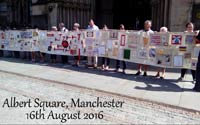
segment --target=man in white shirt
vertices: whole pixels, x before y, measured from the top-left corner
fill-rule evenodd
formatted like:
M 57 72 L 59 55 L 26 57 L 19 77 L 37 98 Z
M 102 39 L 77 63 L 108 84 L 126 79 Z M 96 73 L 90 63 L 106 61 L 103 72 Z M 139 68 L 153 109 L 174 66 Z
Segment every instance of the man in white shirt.
M 88 57 L 88 67 L 93 66 L 95 68 L 97 68 L 98 64 L 98 57 L 96 56 L 94 57 Z M 93 20 L 92 18 L 89 22 L 89 24 L 87 30 L 98 31 L 99 29 L 99 27 L 95 25 L 94 21 Z
M 66 29 L 64 23 L 60 23 L 59 26 L 60 31 L 63 33 L 67 33 L 68 31 L 68 29 Z
M 140 31 L 142 33 L 144 32 L 148 35 L 146 36 L 151 36 L 149 35 L 154 33 L 155 32 L 151 30 L 152 23 L 150 23 L 152 22 L 148 20 L 146 21 L 145 21 L 144 25 L 144 29 Z M 138 71 L 135 75 L 137 76 L 141 74 L 142 68 L 143 67 L 144 68 L 144 72 L 143 76 L 147 76 L 147 68 L 148 66 L 147 65 L 139 64 L 138 65 Z
M 94 21 L 93 20 L 92 18 L 90 21 L 87 29 L 90 30 L 94 30 L 95 31 L 99 30 L 99 27 L 95 25 Z

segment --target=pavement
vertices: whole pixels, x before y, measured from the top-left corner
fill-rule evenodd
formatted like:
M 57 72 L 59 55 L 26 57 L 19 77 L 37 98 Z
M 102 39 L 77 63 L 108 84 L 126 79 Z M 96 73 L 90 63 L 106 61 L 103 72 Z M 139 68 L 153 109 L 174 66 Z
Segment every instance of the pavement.
M 156 68 L 150 67 L 148 74 L 148 77 L 143 77 L 141 76 L 137 77 L 133 75 L 136 71 L 136 65 L 132 64 L 128 65 L 128 70 L 126 70 L 126 74 L 112 72 L 112 68 L 110 71 L 103 71 L 99 69 L 89 69 L 82 66 L 77 68 L 70 65 L 55 64 L 43 63 L 32 63 L 28 61 L 20 59 L 8 58 L 0 58 L 0 72 L 6 72 L 23 75 L 25 77 L 41 79 L 58 82 L 64 84 L 77 87 L 76 86 L 98 91 L 118 94 L 118 95 L 126 97 L 139 99 L 153 102 L 157 103 L 185 109 L 193 111 L 200 111 L 200 94 L 191 90 L 195 85 L 191 82 L 192 80 L 191 75 L 187 75 L 184 81 L 178 83 L 177 79 L 180 75 L 180 70 L 171 69 L 167 69 L 166 77 L 165 80 L 159 79 L 153 77 L 156 73 Z
M 0 106 L 0 124 L 65 124 L 110 124 L 164 124 L 200 124 L 200 114 L 197 112 L 192 112 L 180 109 L 169 107 L 165 105 L 156 104 L 153 102 L 142 101 L 136 99 L 128 98 L 114 94 L 110 94 L 106 92 L 101 92 L 79 87 L 74 87 L 69 85 L 63 84 L 56 82 L 50 82 L 45 80 L 27 77 L 22 76 L 24 75 L 10 73 L 0 72 L 0 80 L 1 78 L 0 87 L 0 104 L 4 104 L 5 99 L 9 99 L 14 98 L 18 101 L 25 101 L 30 100 L 30 108 L 29 106 L 10 108 L 6 106 L 4 107 Z M 107 102 L 113 100 L 117 101 L 124 102 L 122 107 L 102 107 L 77 107 L 71 106 L 71 99 L 77 100 L 78 99 L 91 102 L 95 101 L 98 97 L 100 101 Z M 38 107 L 33 107 L 35 98 L 41 101 L 46 101 L 50 102 L 55 101 L 64 101 L 68 107 L 57 107 L 55 108 L 46 106 Z M 71 114 L 76 115 L 77 112 L 80 112 L 79 118 L 67 117 Z M 90 114 L 90 119 L 84 119 L 84 114 Z M 91 113 L 97 115 L 97 117 L 92 117 Z M 49 113 L 53 112 L 53 116 Z M 59 116 L 61 117 L 56 117 L 56 115 Z

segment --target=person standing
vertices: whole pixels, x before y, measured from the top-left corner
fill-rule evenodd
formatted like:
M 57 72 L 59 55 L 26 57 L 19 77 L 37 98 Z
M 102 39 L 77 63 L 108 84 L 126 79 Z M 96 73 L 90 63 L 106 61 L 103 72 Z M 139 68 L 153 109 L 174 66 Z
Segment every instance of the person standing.
M 88 67 L 93 66 L 91 67 L 97 68 L 98 64 L 98 56 L 97 55 L 93 57 L 89 57 L 88 55 Z M 99 27 L 95 25 L 94 21 L 92 18 L 89 22 L 89 24 L 87 30 L 98 31 L 99 31 Z
M 76 63 L 72 66 L 78 67 L 80 64 L 80 51 L 77 56 L 74 56 L 75 62 Z M 80 25 L 81 24 L 75 23 L 74 22 L 73 31 L 75 32 L 79 32 L 80 30 L 79 31 Z
M 196 70 L 196 75 L 195 73 L 196 77 L 196 82 L 194 87 L 193 90 L 197 92 L 200 92 L 200 51 L 199 53 L 198 60 Z M 199 42 L 200 40 L 200 34 L 199 32 L 196 38 Z
M 157 73 L 155 77 L 159 77 L 161 78 L 159 79 L 164 79 L 165 77 L 165 70 L 167 69 L 163 68 L 159 68 Z M 160 32 L 164 33 L 168 32 L 168 28 L 166 27 L 161 27 L 160 30 Z M 160 76 L 160 72 L 162 72 L 162 75 Z
M 117 60 L 116 63 L 116 70 L 114 71 L 119 72 L 120 64 L 120 60 Z M 122 66 L 123 71 L 122 71 L 125 75 L 126 66 L 126 62 L 125 61 L 121 61 L 123 64 L 123 68 Z M 125 26 L 122 24 L 120 24 L 120 28 L 119 26 L 121 32 L 125 32 Z
M 61 31 L 63 33 L 67 33 L 68 31 L 68 29 L 66 29 L 64 23 L 60 23 L 59 26 L 59 31 Z M 61 59 L 63 64 L 68 64 L 69 63 L 68 60 L 68 56 L 64 55 L 61 55 Z
M 140 22 L 137 16 L 136 20 L 135 25 L 136 30 L 139 29 Z
M 188 22 L 186 25 L 186 29 L 185 33 L 193 33 L 194 31 L 194 24 L 192 22 Z M 185 75 L 187 71 L 187 69 L 181 69 L 181 75 L 178 79 L 178 81 L 182 81 L 183 80 Z M 191 70 L 191 72 L 193 79 L 193 83 L 195 83 L 196 79 L 196 71 L 195 70 Z
M 103 57 L 102 58 L 102 70 L 109 70 L 110 60 L 109 58 Z M 109 30 L 107 26 L 108 25 L 104 25 L 103 29 L 104 31 L 108 31 Z
M 50 56 L 51 60 L 51 63 L 56 63 L 56 55 L 55 54 L 51 54 Z M 55 31 L 54 32 L 58 31 L 57 27 L 56 26 L 52 26 L 51 31 Z
M 3 54 L 3 50 L 0 50 L 0 57 L 3 57 L 4 53 Z
M 144 33 L 146 33 L 148 38 L 150 35 L 151 34 L 155 33 L 151 30 L 152 25 L 151 21 L 147 20 L 148 21 L 145 21 L 144 25 L 144 29 L 139 32 Z M 135 74 L 136 76 L 141 75 L 142 70 L 142 66 L 144 68 L 144 72 L 143 76 L 147 76 L 147 68 L 148 66 L 147 65 L 139 64 L 138 65 L 138 72 Z

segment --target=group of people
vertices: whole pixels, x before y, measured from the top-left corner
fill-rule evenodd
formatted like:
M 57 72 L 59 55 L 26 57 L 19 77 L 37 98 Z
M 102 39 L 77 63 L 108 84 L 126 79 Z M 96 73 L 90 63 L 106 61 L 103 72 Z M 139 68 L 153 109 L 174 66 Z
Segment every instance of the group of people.
M 155 32 L 151 29 L 152 25 L 151 21 L 148 20 L 144 22 L 144 29 L 143 29 L 138 32 L 144 32 L 148 35 L 145 37 L 150 37 L 150 34 L 152 34 Z M 97 68 L 98 66 L 98 58 L 97 56 L 89 57 L 91 56 L 87 57 L 87 63 L 86 67 L 90 67 Z M 137 73 L 134 75 L 138 76 L 142 74 L 142 68 L 143 70 L 143 76 L 146 77 L 147 75 L 148 67 L 147 65 L 139 64 L 138 63 Z M 115 72 L 119 72 L 120 66 L 120 62 L 122 65 L 122 71 L 125 75 L 126 66 L 126 62 L 124 61 L 116 60 Z M 67 27 L 66 29 L 64 23 L 60 23 L 58 29 L 56 26 L 52 26 L 51 31 L 60 31 L 63 33 L 67 33 L 68 31 Z M 101 66 L 102 70 L 109 70 L 110 63 L 110 59 L 108 58 L 103 57 Z M 197 35 L 199 35 L 198 34 L 197 30 L 195 33 L 194 28 L 194 24 L 190 22 L 186 24 L 186 31 L 183 32 L 194 33 Z M 164 79 L 165 77 L 165 68 L 158 68 L 155 77 L 157 77 L 161 79 Z M 87 30 L 90 30 L 95 31 L 99 30 L 99 27 L 95 25 L 94 21 L 91 19 L 87 28 Z M 75 56 L 74 59 L 75 61 L 73 65 L 74 66 L 78 67 L 80 65 L 80 61 L 81 57 L 79 56 Z M 182 81 L 187 71 L 187 69 L 181 69 L 181 74 L 179 79 L 178 77 L 178 81 Z M 64 55 L 61 55 L 61 59 L 63 64 L 68 64 L 68 56 Z M 52 54 L 51 53 L 50 58 L 52 63 L 56 63 L 57 61 L 57 56 Z M 193 79 L 193 83 L 195 83 L 196 79 L 196 72 L 195 70 L 191 70 L 191 72 Z M 80 26 L 78 23 L 74 23 L 73 30 L 74 31 L 79 31 Z M 31 57 L 33 62 L 35 61 L 36 57 L 36 52 L 31 52 Z M 123 32 L 123 31 L 126 32 L 125 26 L 122 24 L 120 24 L 119 29 L 119 30 Z M 40 53 L 39 55 L 43 63 L 45 60 L 45 53 Z M 160 30 L 160 32 L 168 32 L 168 28 L 166 27 L 161 27 Z M 109 30 L 107 26 L 105 24 L 102 29 L 103 30 Z M 0 55 L 2 55 L 1 52 Z

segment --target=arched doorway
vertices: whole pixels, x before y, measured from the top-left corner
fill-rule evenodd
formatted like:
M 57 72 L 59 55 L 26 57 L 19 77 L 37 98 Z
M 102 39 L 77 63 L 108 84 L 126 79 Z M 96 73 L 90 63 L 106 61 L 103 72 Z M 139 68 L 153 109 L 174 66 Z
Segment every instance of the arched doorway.
M 96 14 L 95 16 L 97 24 L 101 27 L 104 24 L 109 24 L 107 25 L 111 28 L 118 29 L 120 24 L 124 24 L 127 30 L 128 29 L 130 30 L 135 29 L 139 29 L 143 28 L 143 24 L 146 19 L 150 20 L 152 19 L 151 0 L 96 0 Z M 139 24 L 136 28 L 136 19 L 140 20 L 139 21 Z
M 151 20 L 151 16 L 152 14 L 150 0 L 124 0 L 126 1 L 120 0 L 115 0 L 113 4 L 114 4 L 114 9 L 113 7 L 114 13 L 113 20 L 114 28 L 118 28 L 119 24 L 124 24 L 127 29 L 139 29 L 143 28 L 143 24 L 145 20 Z

